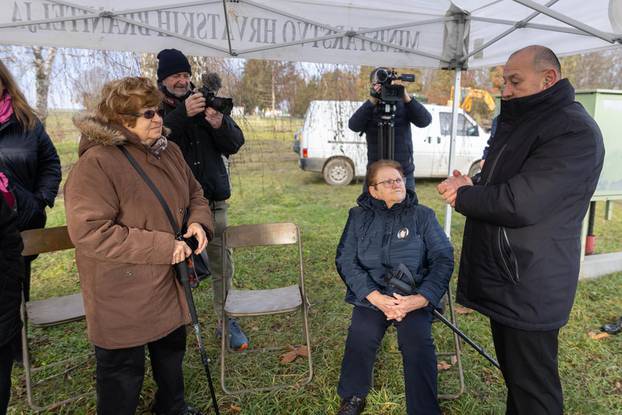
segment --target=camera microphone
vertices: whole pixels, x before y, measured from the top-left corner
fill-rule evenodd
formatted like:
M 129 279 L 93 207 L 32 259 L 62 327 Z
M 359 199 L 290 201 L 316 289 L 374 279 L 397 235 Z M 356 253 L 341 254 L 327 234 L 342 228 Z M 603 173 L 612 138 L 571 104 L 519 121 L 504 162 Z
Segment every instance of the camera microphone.
M 222 81 L 220 77 L 217 73 L 211 72 L 201 76 L 202 87 L 199 89 L 206 101 L 206 107 L 212 108 L 225 115 L 231 115 L 233 108 L 233 101 L 231 98 L 215 96 L 222 86 Z
M 214 72 L 210 72 L 201 76 L 201 81 L 204 87 L 206 87 L 210 92 L 217 93 L 222 86 L 222 81 L 219 75 Z

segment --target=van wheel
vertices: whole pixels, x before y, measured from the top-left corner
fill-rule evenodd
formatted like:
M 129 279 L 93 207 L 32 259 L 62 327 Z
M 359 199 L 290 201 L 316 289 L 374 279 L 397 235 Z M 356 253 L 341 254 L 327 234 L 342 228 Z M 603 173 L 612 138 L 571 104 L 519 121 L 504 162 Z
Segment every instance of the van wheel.
M 472 177 L 481 172 L 480 161 L 479 161 L 472 164 L 469 170 L 468 176 L 471 177 Z
M 323 176 L 327 184 L 340 186 L 347 185 L 352 181 L 354 174 L 352 166 L 345 158 L 335 158 L 328 161 L 324 167 L 323 172 Z

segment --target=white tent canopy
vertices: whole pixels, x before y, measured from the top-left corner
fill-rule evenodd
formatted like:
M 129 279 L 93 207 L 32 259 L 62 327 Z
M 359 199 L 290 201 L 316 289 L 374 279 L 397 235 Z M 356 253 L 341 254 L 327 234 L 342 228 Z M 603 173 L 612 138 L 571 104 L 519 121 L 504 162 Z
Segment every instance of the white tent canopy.
M 622 42 L 622 0 L 394 0 L 390 1 L 366 0 L 123 0 L 1 0 L 0 17 L 0 44 L 34 45 L 151 52 L 174 47 L 190 55 L 249 58 L 334 63 L 364 64 L 374 66 L 452 68 L 460 69 L 504 63 L 512 51 L 531 44 L 547 45 L 559 55 L 573 54 L 616 46 Z M 456 70 L 453 115 L 448 174 L 452 171 L 457 123 L 457 108 L 461 70 Z M 449 236 L 452 209 L 447 206 L 445 230 Z
M 530 44 L 545 44 L 561 55 L 603 48 L 620 41 L 622 29 L 622 0 L 455 0 L 395 0 L 388 2 L 365 0 L 348 1 L 336 0 L 131 0 L 2 0 L 3 6 L 0 10 L 0 43 L 154 52 L 171 47 L 182 49 L 186 54 L 316 62 L 379 65 L 402 67 L 474 67 L 503 63 L 509 52 Z

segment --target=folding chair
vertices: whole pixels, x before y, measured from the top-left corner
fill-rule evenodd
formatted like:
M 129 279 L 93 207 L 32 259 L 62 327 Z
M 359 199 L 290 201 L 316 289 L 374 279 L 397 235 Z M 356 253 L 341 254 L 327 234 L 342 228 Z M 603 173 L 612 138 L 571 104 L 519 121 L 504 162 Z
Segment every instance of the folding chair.
M 49 364 L 42 367 L 32 367 L 30 359 L 30 350 L 27 324 L 31 324 L 36 327 L 47 327 L 84 319 L 84 311 L 82 297 L 80 293 L 70 295 L 55 297 L 34 301 L 22 302 L 20 313 L 23 324 L 21 333 L 22 339 L 23 366 L 25 375 L 28 404 L 34 411 L 47 411 L 81 398 L 90 393 L 82 394 L 44 406 L 40 406 L 35 402 L 33 388 L 38 383 L 33 383 L 33 375 L 40 370 L 60 366 L 66 367 L 62 373 L 47 377 L 44 381 L 67 373 L 80 366 L 80 362 L 67 368 L 68 363 L 78 360 L 85 361 L 79 357 L 67 359 Z M 72 249 L 73 245 L 69 237 L 66 226 L 52 228 L 27 230 L 21 233 L 24 245 L 22 255 L 26 256 Z
M 445 357 L 454 358 L 455 362 L 449 370 L 453 370 L 457 371 L 458 381 L 459 384 L 458 391 L 454 393 L 446 393 L 437 395 L 441 399 L 446 399 L 451 400 L 459 398 L 463 394 L 465 390 L 464 373 L 461 358 L 461 340 L 459 336 L 452 331 L 453 341 L 453 350 L 447 351 L 441 351 L 437 352 L 437 357 Z M 447 303 L 447 308 L 449 311 L 449 320 L 457 327 L 453 302 L 451 295 L 451 287 L 450 285 L 444 298 Z M 439 319 L 434 319 L 433 322 L 442 324 Z
M 288 387 L 305 385 L 311 381 L 313 374 L 310 340 L 308 322 L 308 302 L 305 295 L 302 253 L 302 243 L 298 226 L 292 223 L 275 223 L 269 224 L 240 225 L 226 228 L 224 232 L 222 245 L 223 253 L 223 275 L 226 275 L 225 251 L 231 249 L 264 246 L 289 245 L 297 244 L 299 270 L 296 284 L 277 288 L 267 289 L 244 290 L 232 288 L 227 292 L 226 284 L 223 284 L 223 317 L 221 323 L 222 336 L 221 345 L 221 384 L 223 391 L 227 394 L 272 390 Z M 267 387 L 260 387 L 240 389 L 233 392 L 226 387 L 225 376 L 226 367 L 225 358 L 228 350 L 227 317 L 240 317 L 261 316 L 294 312 L 301 310 L 304 329 L 304 336 L 308 352 L 307 361 L 308 375 L 303 382 L 280 384 Z

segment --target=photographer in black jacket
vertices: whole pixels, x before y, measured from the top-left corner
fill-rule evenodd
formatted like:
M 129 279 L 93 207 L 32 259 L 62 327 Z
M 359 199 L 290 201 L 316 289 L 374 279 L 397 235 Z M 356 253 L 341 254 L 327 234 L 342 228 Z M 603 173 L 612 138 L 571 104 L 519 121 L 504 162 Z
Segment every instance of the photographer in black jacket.
M 506 414 L 559 415 L 563 413 L 562 389 L 558 371 L 558 330 L 567 323 L 576 291 L 579 271 L 581 226 L 603 165 L 604 149 L 602 136 L 597 125 L 575 98 L 574 89 L 567 79 L 562 79 L 559 60 L 551 50 L 542 46 L 529 46 L 512 54 L 504 68 L 504 86 L 498 126 L 479 180 L 474 181 L 458 172 L 437 187 L 443 198 L 466 217 L 456 301 L 489 317 L 496 351 L 508 390 Z
M 238 151 L 244 143 L 244 135 L 232 118 L 206 106 L 206 101 L 202 94 L 196 91 L 190 80 L 191 66 L 181 51 L 174 49 L 165 49 L 158 53 L 158 83 L 165 98 L 161 109 L 165 126 L 172 130 L 169 138 L 179 146 L 195 177 L 202 186 L 205 197 L 209 200 L 215 223 L 214 239 L 208 244 L 207 251 L 209 256 L 213 282 L 214 309 L 217 315 L 222 319 L 222 286 L 223 282 L 230 286 L 232 275 L 231 253 L 227 251 L 227 275 L 223 276 L 221 245 L 223 232 L 227 225 L 227 200 L 231 194 L 230 181 L 228 171 L 228 157 Z M 235 320 L 230 318 L 228 329 L 230 336 L 230 347 L 236 350 L 242 350 L 248 347 L 248 339 Z
M 394 160 L 401 164 L 406 180 L 406 188 L 414 191 L 415 187 L 414 172 L 415 168 L 413 158 L 413 146 L 410 122 L 420 128 L 428 127 L 432 120 L 432 116 L 423 105 L 410 96 L 404 88 L 403 100 L 396 103 L 394 135 Z M 387 68 L 380 67 L 373 70 L 370 75 L 370 96 L 349 119 L 349 127 L 353 132 L 365 133 L 367 145 L 368 167 L 374 162 L 380 160 L 380 150 L 378 146 L 378 124 L 380 120 L 379 104 L 380 100 L 376 97 L 381 90 L 382 84 L 378 78 L 378 72 L 388 71 Z M 393 85 L 403 85 L 401 80 L 392 80 Z M 365 191 L 368 186 L 364 186 Z

